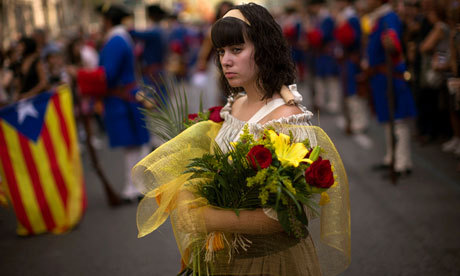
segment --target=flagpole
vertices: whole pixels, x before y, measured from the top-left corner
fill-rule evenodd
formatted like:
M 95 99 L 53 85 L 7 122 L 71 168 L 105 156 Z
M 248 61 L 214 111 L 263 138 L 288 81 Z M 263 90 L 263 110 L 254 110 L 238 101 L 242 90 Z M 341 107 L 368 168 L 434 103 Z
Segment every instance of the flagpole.
M 90 156 L 91 162 L 103 186 L 108 202 L 111 207 L 115 207 L 120 205 L 123 203 L 120 197 L 113 189 L 105 174 L 102 169 L 100 165 L 99 159 L 93 146 L 91 142 L 92 138 L 92 134 L 89 115 L 85 114 L 83 111 L 82 105 L 80 99 L 77 97 L 76 101 L 78 101 L 77 105 L 79 109 L 79 114 L 85 130 L 86 134 L 86 146 Z

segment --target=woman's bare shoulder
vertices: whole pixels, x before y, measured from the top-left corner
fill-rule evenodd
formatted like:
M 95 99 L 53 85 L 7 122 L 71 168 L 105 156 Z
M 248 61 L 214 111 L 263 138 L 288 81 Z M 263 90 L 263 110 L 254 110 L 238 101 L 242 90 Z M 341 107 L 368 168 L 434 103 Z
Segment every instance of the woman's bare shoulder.
M 260 121 L 259 123 L 263 124 L 269 121 L 276 120 L 283 118 L 289 117 L 295 115 L 302 114 L 303 112 L 298 106 L 294 105 L 286 105 L 286 104 L 277 108 Z
M 240 111 L 241 108 L 246 98 L 246 95 L 242 94 L 238 94 L 235 98 L 233 103 L 232 106 L 232 114 L 235 110 L 236 112 Z

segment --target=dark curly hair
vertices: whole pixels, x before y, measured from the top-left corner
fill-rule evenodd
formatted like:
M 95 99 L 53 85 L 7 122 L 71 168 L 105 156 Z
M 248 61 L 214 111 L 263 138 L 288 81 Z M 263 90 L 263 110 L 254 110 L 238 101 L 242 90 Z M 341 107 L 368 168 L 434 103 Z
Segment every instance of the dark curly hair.
M 268 11 L 263 7 L 253 3 L 234 6 L 232 9 L 238 9 L 250 23 L 250 25 L 234 17 L 226 17 L 219 20 L 213 25 L 211 32 L 212 43 L 215 49 L 227 46 L 242 44 L 245 42 L 245 38 L 251 41 L 254 45 L 255 49 L 254 58 L 259 70 L 257 78 L 257 85 L 264 93 L 263 99 L 271 98 L 275 93 L 279 92 L 282 86 L 294 83 L 296 75 L 290 49 L 283 35 L 280 27 Z M 221 64 L 218 55 L 216 60 L 220 73 L 220 84 L 224 91 L 229 95 L 243 91 L 241 87 L 231 87 L 223 73 Z

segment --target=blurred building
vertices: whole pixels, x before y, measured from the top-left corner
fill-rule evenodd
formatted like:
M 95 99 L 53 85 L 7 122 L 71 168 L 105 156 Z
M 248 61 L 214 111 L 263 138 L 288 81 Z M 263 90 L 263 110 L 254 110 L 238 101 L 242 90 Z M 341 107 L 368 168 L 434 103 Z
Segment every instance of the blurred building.
M 51 38 L 56 38 L 61 35 L 70 35 L 79 31 L 82 26 L 85 31 L 93 31 L 98 27 L 99 21 L 98 17 L 95 13 L 95 6 L 104 3 L 122 3 L 130 8 L 134 13 L 135 17 L 134 26 L 138 28 L 146 27 L 145 6 L 149 4 L 159 4 L 165 8 L 172 12 L 181 14 L 181 18 L 188 21 L 209 20 L 213 19 L 214 7 L 222 0 L 115 0 L 109 1 L 105 0 L 0 0 L 0 37 L 1 41 L 0 46 L 8 47 L 22 35 L 30 35 L 35 28 L 40 28 L 45 30 Z M 279 7 L 287 3 L 298 2 L 302 0 L 254 0 L 252 1 L 266 6 L 267 8 L 272 9 Z M 249 1 L 232 1 L 237 4 Z
M 65 32 L 77 30 L 80 25 L 84 26 L 90 24 L 94 8 L 94 1 L 90 0 L 0 0 L 1 26 L 0 34 L 2 39 L 2 47 L 8 46 L 21 35 L 30 35 L 35 28 L 40 28 L 45 30 L 50 37 L 55 37 L 61 34 L 65 29 Z

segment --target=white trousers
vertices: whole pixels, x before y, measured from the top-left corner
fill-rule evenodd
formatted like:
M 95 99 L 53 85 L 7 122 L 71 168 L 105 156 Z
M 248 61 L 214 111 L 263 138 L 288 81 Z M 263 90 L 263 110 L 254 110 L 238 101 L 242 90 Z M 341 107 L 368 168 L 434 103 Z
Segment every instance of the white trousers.
M 340 86 L 340 82 L 338 77 L 327 77 L 325 78 L 315 77 L 315 93 L 314 102 L 320 109 L 325 107 L 327 111 L 334 114 L 340 112 L 341 108 L 342 94 Z
M 134 199 L 142 194 L 139 190 L 133 183 L 131 175 L 131 171 L 134 166 L 144 157 L 148 154 L 149 150 L 149 146 L 142 146 L 125 148 L 124 153 L 125 177 L 125 184 L 122 193 L 122 197 L 128 199 Z
M 412 163 L 410 143 L 410 129 L 409 124 L 407 120 L 396 120 L 395 123 L 395 134 L 396 138 L 395 159 L 395 171 L 400 172 L 404 171 L 408 169 L 412 169 L 413 164 Z M 384 157 L 384 164 L 391 165 L 392 152 L 390 126 L 388 123 L 384 125 L 385 130 L 386 146 L 386 153 Z
M 350 122 L 351 126 L 352 133 L 361 133 L 368 127 L 369 121 L 369 117 L 366 100 L 362 98 L 355 94 L 346 98 L 346 102 L 349 113 Z

